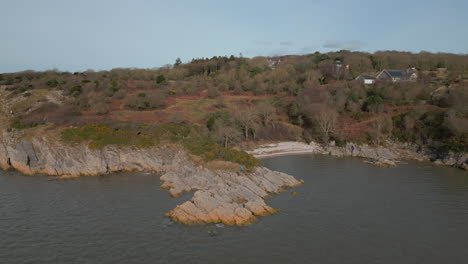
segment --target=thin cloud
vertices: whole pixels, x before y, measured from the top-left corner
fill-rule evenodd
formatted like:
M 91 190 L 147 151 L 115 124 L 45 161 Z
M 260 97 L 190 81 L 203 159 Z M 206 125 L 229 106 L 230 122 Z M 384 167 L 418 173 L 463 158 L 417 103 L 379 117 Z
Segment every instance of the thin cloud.
M 273 45 L 273 42 L 272 41 L 258 40 L 254 42 L 256 45 L 269 46 Z
M 293 42 L 291 41 L 284 41 L 280 42 L 280 45 L 283 46 L 292 46 L 293 44 Z
M 323 47 L 329 49 L 349 50 L 358 50 L 364 47 L 365 45 L 365 43 L 360 41 L 355 40 L 349 41 L 329 40 L 324 43 Z

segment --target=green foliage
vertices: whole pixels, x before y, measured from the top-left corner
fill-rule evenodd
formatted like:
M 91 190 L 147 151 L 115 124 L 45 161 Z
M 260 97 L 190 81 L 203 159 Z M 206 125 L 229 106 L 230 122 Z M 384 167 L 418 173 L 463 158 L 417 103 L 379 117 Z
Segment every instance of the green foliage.
M 351 93 L 348 98 L 350 101 L 357 103 L 359 101 L 359 97 L 356 95 L 357 94 Z
M 253 77 L 263 72 L 263 69 L 259 67 L 254 67 L 250 69 L 250 76 Z
M 239 151 L 232 149 L 227 149 L 217 143 L 214 139 L 209 136 L 201 135 L 192 135 L 183 142 L 184 147 L 190 152 L 195 155 L 202 156 L 206 161 L 215 160 L 221 160 L 233 162 L 243 165 L 248 169 L 255 167 L 260 165 L 257 159 L 251 155 L 243 151 Z
M 14 118 L 10 123 L 10 129 L 18 129 L 18 130 L 31 128 L 35 126 L 35 124 L 31 123 L 24 122 L 24 121 L 19 118 Z
M 365 104 L 365 109 L 366 107 L 367 111 L 374 112 L 379 112 L 383 111 L 384 105 L 384 97 L 381 89 L 376 88 L 372 88 L 367 91 L 367 96 Z
M 369 117 L 369 113 L 365 112 L 355 112 L 353 113 L 352 114 L 352 118 L 357 121 L 360 122 L 368 118 Z
M 222 120 L 226 123 L 228 123 L 231 118 L 230 114 L 228 111 L 222 110 L 223 111 L 219 111 L 209 114 L 206 124 L 207 128 L 210 130 L 212 130 L 215 123 L 218 119 Z
M 74 143 L 89 142 L 89 147 L 93 149 L 101 149 L 107 145 L 126 146 L 138 147 L 139 148 L 148 147 L 154 144 L 154 140 L 147 135 L 142 134 L 138 134 L 138 130 L 129 128 L 115 129 L 106 124 L 89 124 L 81 127 L 65 129 L 62 133 L 62 139 L 68 143 Z
M 433 148 L 438 152 L 456 151 L 454 152 L 468 151 L 468 148 L 466 135 L 456 136 L 451 131 L 445 124 L 445 120 L 446 116 L 444 111 L 437 110 L 419 114 L 411 112 L 401 115 L 393 117 L 394 129 L 392 133 L 395 138 L 402 141 L 414 142 L 421 145 L 425 145 Z M 404 124 L 406 119 L 412 120 L 414 125 L 409 127 Z
M 169 88 L 168 93 L 171 95 L 176 95 L 177 94 L 177 90 L 173 88 Z
M 127 96 L 127 97 L 124 102 L 126 106 L 132 109 L 139 110 L 146 110 L 159 108 L 165 106 L 165 102 L 166 96 L 164 92 L 160 91 L 152 91 L 154 92 L 144 93 L 140 93 Z
M 159 84 L 164 84 L 166 83 L 166 79 L 164 75 L 162 74 L 161 74 L 157 76 L 156 79 L 156 83 Z
M 176 67 L 182 64 L 182 60 L 179 58 L 177 58 L 174 64 L 174 67 Z
M 70 89 L 70 93 L 71 95 L 77 97 L 75 96 L 79 96 L 82 92 L 82 87 L 79 85 L 77 85 Z
M 130 147 L 145 148 L 157 145 L 163 141 L 167 141 L 176 143 L 180 143 L 191 153 L 202 157 L 207 161 L 219 159 L 239 163 L 249 169 L 259 165 L 258 159 L 244 152 L 231 149 L 226 149 L 209 136 L 201 134 L 196 127 L 192 127 L 185 124 L 172 124 L 157 126 L 140 125 L 136 127 L 129 124 L 123 124 L 117 127 L 106 124 L 91 124 L 73 128 L 68 128 L 62 131 L 62 140 L 70 144 L 88 143 L 89 147 L 93 149 L 101 149 L 106 146 L 111 145 L 122 147 Z
M 373 96 L 369 96 L 366 101 L 367 105 L 376 105 L 383 104 L 384 102 L 384 100 L 379 95 L 375 95 Z
M 51 88 L 54 88 L 58 86 L 59 82 L 55 79 L 50 79 L 52 80 L 48 80 L 45 84 L 47 84 L 45 85 Z

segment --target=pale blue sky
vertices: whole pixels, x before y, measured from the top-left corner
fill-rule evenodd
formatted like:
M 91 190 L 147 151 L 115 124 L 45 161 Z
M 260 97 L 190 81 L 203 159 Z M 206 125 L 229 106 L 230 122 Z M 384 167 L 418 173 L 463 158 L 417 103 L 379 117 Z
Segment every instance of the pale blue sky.
M 193 58 L 244 53 L 244 56 L 298 54 L 345 49 L 368 51 L 393 50 L 468 53 L 468 0 L 415 0 L 411 1 L 393 0 L 389 1 L 301 0 L 278 1 L 274 0 L 238 0 L 232 1 L 210 0 L 16 0 L 0 0 L 0 72 L 10 72 L 30 69 L 42 70 L 55 68 L 66 71 L 80 71 L 88 69 L 103 70 L 118 67 L 152 68 L 171 63 L 179 56 L 185 62 Z

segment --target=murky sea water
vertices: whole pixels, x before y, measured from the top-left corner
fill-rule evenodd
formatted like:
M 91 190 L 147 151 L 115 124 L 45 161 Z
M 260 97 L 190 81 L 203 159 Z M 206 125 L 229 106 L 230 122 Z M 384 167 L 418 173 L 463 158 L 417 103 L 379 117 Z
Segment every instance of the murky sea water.
M 167 192 L 159 189 L 159 177 L 140 173 L 126 173 L 100 177 L 84 177 L 76 180 L 50 181 L 47 176 L 30 177 L 11 172 L 0 172 L 0 263 L 10 264 L 31 263 L 103 263 L 277 263 L 439 263 L 468 264 L 468 173 L 457 169 L 434 167 L 427 163 L 412 163 L 395 168 L 380 168 L 365 164 L 357 159 L 340 159 L 324 156 L 303 155 L 279 157 L 263 160 L 265 166 L 291 174 L 306 181 L 305 185 L 276 196 L 266 202 L 282 211 L 275 215 L 261 218 L 258 222 L 246 227 L 200 226 L 191 227 L 172 223 L 163 214 L 190 197 L 170 198 Z M 298 196 L 291 195 L 294 190 Z

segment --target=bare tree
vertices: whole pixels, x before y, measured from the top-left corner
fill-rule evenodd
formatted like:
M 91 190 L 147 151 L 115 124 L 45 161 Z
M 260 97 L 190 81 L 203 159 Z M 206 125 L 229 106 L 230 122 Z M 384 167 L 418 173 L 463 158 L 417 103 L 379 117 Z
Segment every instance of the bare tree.
M 266 126 L 270 124 L 276 112 L 276 109 L 270 102 L 264 101 L 257 105 L 257 111 L 263 125 Z
M 225 148 L 227 148 L 230 143 L 237 142 L 241 139 L 242 135 L 242 133 L 234 127 L 230 126 L 221 120 L 216 120 L 214 126 L 214 134 L 217 139 L 221 142 L 222 142 Z
M 382 137 L 383 136 L 391 133 L 393 129 L 393 122 L 390 116 L 384 116 L 377 119 L 370 124 L 371 128 L 371 135 L 375 143 L 379 144 Z
M 446 114 L 444 120 L 444 126 L 448 128 L 454 135 L 458 136 L 462 136 L 468 134 L 468 123 L 467 119 L 462 117 L 458 116 L 456 111 L 452 109 L 451 109 L 446 112 Z
M 246 139 L 248 140 L 250 134 L 252 133 L 255 138 L 255 132 L 258 127 L 258 115 L 254 108 L 250 107 L 248 107 L 234 113 L 234 118 L 236 122 L 241 128 L 243 130 L 245 138 Z
M 331 134 L 335 132 L 337 128 L 337 120 L 338 116 L 337 111 L 333 109 L 326 106 L 322 105 L 314 115 L 314 119 L 316 126 L 322 137 L 323 142 L 328 142 L 330 135 Z

